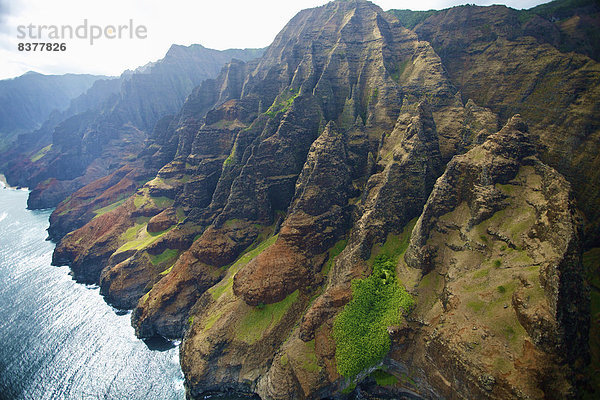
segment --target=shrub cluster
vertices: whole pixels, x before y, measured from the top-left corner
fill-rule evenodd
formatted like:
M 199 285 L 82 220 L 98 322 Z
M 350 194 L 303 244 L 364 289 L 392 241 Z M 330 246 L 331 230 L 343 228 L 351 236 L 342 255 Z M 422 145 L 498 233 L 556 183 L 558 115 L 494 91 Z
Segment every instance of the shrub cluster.
M 353 298 L 345 307 L 334 322 L 333 335 L 336 342 L 336 357 L 338 372 L 346 378 L 354 378 L 362 371 L 380 362 L 390 349 L 391 341 L 386 327 L 399 325 L 403 320 L 403 312 L 407 312 L 414 305 L 414 300 L 399 283 L 396 278 L 394 258 L 384 255 L 379 255 L 375 260 L 372 274 L 367 278 L 353 281 L 352 286 Z

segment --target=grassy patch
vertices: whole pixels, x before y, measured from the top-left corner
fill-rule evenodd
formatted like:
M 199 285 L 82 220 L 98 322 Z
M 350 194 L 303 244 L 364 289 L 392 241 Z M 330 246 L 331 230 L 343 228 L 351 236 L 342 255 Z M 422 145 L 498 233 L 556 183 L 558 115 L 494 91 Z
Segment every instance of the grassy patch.
M 297 299 L 299 294 L 298 289 L 295 292 L 289 295 L 283 300 L 277 303 L 269 304 L 259 308 L 253 306 L 238 325 L 236 331 L 236 338 L 249 344 L 253 344 L 261 338 L 263 334 L 270 328 L 277 325 L 286 312 Z
M 509 325 L 503 328 L 502 331 L 503 334 L 507 340 L 511 341 L 515 338 L 516 334 L 516 333 L 513 327 Z
M 336 242 L 334 246 L 329 250 L 329 257 L 321 272 L 323 276 L 327 276 L 333 265 L 337 256 L 343 251 L 347 244 L 347 240 L 341 240 Z
M 400 20 L 401 24 L 408 29 L 413 29 L 415 26 L 429 17 L 438 13 L 442 11 L 435 10 L 421 11 L 416 11 L 405 9 L 393 9 L 386 12 L 393 15 Z
M 319 372 L 322 368 L 318 365 L 316 353 L 315 348 L 315 341 L 314 339 L 308 342 L 302 342 L 306 348 L 303 354 L 304 358 L 303 356 L 301 367 L 305 370 L 309 372 Z
M 207 290 L 212 296 L 215 301 L 219 299 L 226 291 L 231 291 L 235 274 L 244 266 L 255 257 L 275 242 L 278 236 L 276 235 L 260 243 L 256 248 L 245 253 L 229 268 L 230 272 L 227 277 L 216 285 Z
M 405 373 L 401 373 L 400 378 L 402 385 L 411 385 L 416 387 L 418 386 L 417 383 L 412 377 Z
M 227 280 L 226 284 L 224 284 L 216 286 L 211 287 L 209 290 L 214 300 L 216 300 L 221 297 L 223 293 L 227 290 L 232 288 L 233 282 L 233 278 Z
M 166 275 L 172 271 L 174 264 L 170 266 L 170 267 L 165 270 L 161 272 L 160 271 L 160 275 Z
M 527 334 L 525 330 L 515 318 L 514 314 L 510 315 L 499 316 L 491 321 L 490 327 L 498 336 L 503 337 L 514 351 L 519 352 L 522 350 L 523 341 Z
M 174 202 L 175 201 L 167 197 L 162 196 L 160 197 L 154 197 L 150 197 L 154 203 L 158 208 L 165 209 L 171 206 Z
M 377 369 L 370 374 L 370 377 L 374 379 L 376 382 L 378 386 L 390 386 L 394 385 L 398 383 L 398 378 L 391 374 L 381 369 Z
M 149 201 L 148 197 L 141 195 L 136 194 L 134 198 L 134 204 L 136 208 L 137 209 L 141 208 L 144 205 Z
M 289 360 L 288 356 L 289 355 L 285 354 L 281 356 L 280 361 L 281 365 L 286 366 L 288 364 Z
M 136 220 L 136 224 L 128 229 L 121 237 L 126 242 L 115 252 L 118 253 L 133 249 L 138 250 L 146 247 L 153 243 L 166 233 L 172 229 L 173 227 L 163 231 L 154 233 L 149 233 L 146 229 L 148 218 L 144 217 L 141 217 Z
M 285 97 L 278 96 L 274 102 L 270 107 L 265 113 L 265 114 L 271 118 L 273 118 L 279 113 L 287 111 L 299 94 L 299 93 L 292 90 L 288 91 L 282 93 L 285 94 Z
M 386 239 L 383 245 L 374 245 L 371 252 L 371 255 L 368 261 L 368 265 L 373 265 L 376 258 L 381 255 L 388 257 L 395 262 L 407 249 L 412 231 L 417 220 L 417 217 L 408 223 L 399 235 L 389 234 Z
M 444 282 L 442 276 L 436 271 L 432 271 L 423 276 L 421 280 L 418 284 L 419 291 L 418 306 L 423 310 L 429 309 L 439 302 L 440 296 L 444 286 Z
M 52 148 L 52 144 L 49 145 L 41 149 L 30 158 L 31 162 L 35 162 L 39 160 L 45 156 L 51 149 Z
M 235 142 L 231 152 L 223 164 L 223 167 L 229 166 L 233 161 L 235 157 L 236 153 L 237 142 Z
M 488 301 L 488 309 L 491 317 L 497 312 L 499 307 L 501 307 L 505 304 L 510 304 L 512 296 L 518 285 L 517 281 L 513 280 L 510 280 L 496 287 L 496 291 L 494 298 Z M 534 280 L 534 285 L 538 285 L 537 284 Z
M 504 374 L 508 373 L 511 369 L 511 366 L 509 362 L 506 358 L 502 357 L 497 357 L 494 359 L 493 366 L 494 370 L 499 372 L 500 373 Z
M 117 252 L 120 252 L 128 250 L 133 249 L 139 250 L 147 247 L 156 241 L 167 232 L 173 228 L 170 228 L 160 232 L 152 233 L 148 233 L 144 227 L 141 236 L 132 241 L 127 243 L 120 248 Z
M 469 308 L 476 313 L 479 313 L 485 306 L 485 302 L 484 302 L 480 300 L 475 300 L 467 303 L 467 307 Z
M 335 319 L 333 333 L 336 343 L 336 357 L 338 373 L 347 378 L 353 378 L 362 371 L 380 362 L 389 351 L 391 343 L 387 330 L 388 326 L 400 325 L 403 320 L 402 313 L 408 311 L 414 304 L 414 299 L 397 283 L 395 268 L 395 262 L 389 256 L 381 255 L 375 259 L 373 266 L 373 273 L 365 279 L 352 281 L 352 288 L 353 298 Z
M 511 184 L 498 184 L 498 182 L 495 186 L 496 188 L 505 194 L 510 195 L 514 192 L 516 186 Z
M 122 234 L 121 238 L 126 241 L 128 242 L 134 240 L 137 236 L 141 229 L 145 227 L 146 224 L 149 219 L 147 218 L 138 218 L 133 226 L 129 228 Z
M 531 264 L 534 260 L 528 255 L 526 251 L 522 250 L 517 250 L 509 249 L 509 253 L 510 258 L 509 260 L 513 262 L 513 266 L 515 262 L 516 263 L 527 264 Z
M 222 311 L 219 311 L 214 314 L 210 315 L 205 321 L 204 327 L 201 329 L 204 331 L 208 331 L 221 317 L 223 313 Z
M 483 278 L 488 276 L 490 271 L 489 268 L 484 268 L 486 269 L 481 269 L 476 271 L 473 275 L 474 280 L 475 279 L 478 279 Z
M 95 217 L 97 217 L 107 213 L 115 209 L 126 201 L 127 200 L 126 198 L 115 202 L 111 204 L 93 211 L 96 215 Z
M 158 265 L 164 263 L 173 259 L 178 256 L 178 250 L 174 249 L 165 249 L 161 254 L 157 255 L 150 255 L 150 258 L 153 265 Z
M 170 207 L 175 201 L 167 197 L 162 196 L 158 197 L 154 197 L 149 194 L 148 188 L 144 188 L 141 192 L 136 193 L 134 196 L 134 204 L 137 210 L 147 204 L 152 203 L 157 207 L 163 209 Z M 155 179 L 161 179 L 157 178 Z
M 406 69 L 406 68 L 408 64 L 411 60 L 410 59 L 406 59 L 398 64 L 398 69 L 391 73 L 391 75 L 392 79 L 397 82 L 399 82 L 402 75 Z

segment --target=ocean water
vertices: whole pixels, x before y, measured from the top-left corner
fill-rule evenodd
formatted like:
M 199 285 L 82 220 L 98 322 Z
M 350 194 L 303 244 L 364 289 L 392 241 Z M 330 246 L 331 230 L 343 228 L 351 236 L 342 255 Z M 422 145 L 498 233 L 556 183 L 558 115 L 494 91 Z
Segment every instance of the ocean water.
M 91 399 L 120 400 L 167 400 L 184 399 L 183 377 L 178 362 L 178 347 L 169 346 L 149 346 L 135 337 L 130 322 L 130 315 L 117 312 L 104 302 L 97 287 L 81 285 L 72 280 L 67 267 L 55 267 L 50 265 L 54 244 L 45 240 L 50 210 L 40 211 L 25 210 L 28 191 L 4 189 L 0 183 L 0 400 L 22 399 L 41 400 L 50 399 L 83 400 Z

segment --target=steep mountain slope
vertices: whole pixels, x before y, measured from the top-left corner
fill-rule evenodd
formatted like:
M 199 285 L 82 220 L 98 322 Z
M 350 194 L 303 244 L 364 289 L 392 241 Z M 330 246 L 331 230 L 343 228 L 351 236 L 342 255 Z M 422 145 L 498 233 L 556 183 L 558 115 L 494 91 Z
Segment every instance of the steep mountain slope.
M 352 391 L 372 398 L 574 398 L 583 384 L 582 372 L 588 361 L 589 303 L 581 257 L 584 241 L 594 244 L 595 203 L 597 147 L 598 63 L 584 55 L 563 52 L 524 31 L 516 11 L 501 7 L 460 7 L 435 13 L 408 31 L 398 19 L 368 1 L 337 1 L 301 12 L 289 22 L 257 61 L 229 61 L 215 79 L 207 79 L 192 91 L 177 114 L 158 119 L 142 150 L 104 177 L 85 185 L 60 204 L 51 216 L 51 235 L 61 239 L 52 258 L 55 264 L 68 264 L 78 280 L 98 283 L 107 301 L 120 308 L 132 308 L 132 323 L 139 337 L 183 338 L 180 357 L 188 398 L 196 399 L 212 392 L 254 393 L 265 399 L 322 398 Z
M 162 60 L 123 74 L 119 91 L 107 98 L 101 106 L 83 112 L 66 114 L 64 120 L 53 126 L 51 146 L 39 158 L 30 148 L 28 153 L 11 160 L 11 167 L 4 172 L 11 184 L 34 187 L 27 204 L 31 208 L 42 208 L 54 206 L 76 190 L 91 182 L 116 170 L 137 154 L 154 125 L 160 118 L 178 111 L 189 92 L 200 82 L 217 74 L 223 64 L 234 57 L 248 59 L 260 54 L 260 50 L 235 50 L 217 51 L 194 45 L 188 47 L 173 45 Z M 85 109 L 85 98 L 74 104 L 74 109 Z
M 97 79 L 86 92 L 71 100 L 69 107 L 62 111 L 54 110 L 38 129 L 18 135 L 15 141 L 0 154 L 0 171 L 16 171 L 9 175 L 14 184 L 25 184 L 28 170 L 20 171 L 20 168 L 15 168 L 16 165 L 23 166 L 23 159 L 27 163 L 41 159 L 48 151 L 52 142 L 52 135 L 56 127 L 64 121 L 77 114 L 92 110 L 98 111 L 111 96 L 116 96 L 121 86 L 123 78 Z M 22 178 L 18 177 L 17 171 L 21 172 Z
M 63 111 L 69 106 L 70 101 L 86 91 L 96 81 L 104 76 L 70 74 L 60 75 L 45 75 L 33 72 L 29 72 L 21 76 L 0 81 L 0 152 L 6 150 L 18 134 L 27 132 L 39 127 L 50 115 L 52 111 Z
M 562 52 L 539 38 L 551 23 L 532 13 L 536 17 L 522 25 L 519 18 L 524 14 L 502 6 L 492 7 L 463 6 L 445 10 L 427 19 L 415 27 L 415 32 L 422 38 L 429 41 L 440 56 L 453 84 L 460 88 L 463 94 L 497 113 L 504 119 L 518 112 L 527 120 L 533 134 L 539 137 L 539 148 L 542 159 L 567 177 L 573 184 L 579 203 L 587 218 L 586 231 L 589 245 L 597 245 L 600 237 L 599 219 L 600 187 L 598 148 L 600 141 L 599 85 L 600 81 L 599 64 L 584 55 L 571 52 Z M 585 10 L 589 16 L 600 15 L 600 6 L 592 1 Z
M 406 283 L 414 276 L 423 276 L 416 286 L 419 301 L 412 317 L 426 323 L 417 335 L 417 345 L 410 350 L 420 354 L 410 357 L 426 371 L 426 376 L 453 376 L 456 383 L 438 381 L 437 386 L 447 396 L 461 389 L 476 398 L 540 398 L 544 397 L 569 398 L 576 394 L 569 382 L 573 377 L 567 366 L 587 362 L 587 330 L 589 325 L 586 292 L 582 290 L 584 279 L 581 261 L 581 222 L 566 180 L 555 171 L 539 161 L 529 140 L 528 127 L 515 115 L 500 132 L 489 137 L 485 143 L 452 160 L 436 184 L 412 233 L 405 257 L 406 264 L 399 265 Z

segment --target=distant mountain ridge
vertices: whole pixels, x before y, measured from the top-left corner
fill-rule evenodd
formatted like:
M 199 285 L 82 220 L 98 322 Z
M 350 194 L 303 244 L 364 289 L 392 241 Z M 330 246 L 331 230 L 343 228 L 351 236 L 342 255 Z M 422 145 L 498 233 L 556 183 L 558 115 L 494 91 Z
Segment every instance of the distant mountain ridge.
M 164 116 L 177 112 L 192 89 L 205 79 L 216 76 L 223 64 L 234 58 L 247 60 L 261 54 L 261 50 L 231 50 L 219 51 L 206 48 L 200 45 L 183 46 L 173 45 L 162 59 L 134 71 L 127 71 L 114 81 L 100 81 L 84 94 L 73 100 L 71 107 L 61 113 L 53 115 L 40 130 L 21 137 L 17 146 L 4 157 L 6 178 L 15 185 L 33 187 L 44 181 L 44 186 L 35 189 L 28 205 L 33 208 L 42 208 L 54 206 L 78 188 L 117 169 L 126 158 L 137 152 L 157 121 Z
M 4 150 L 7 145 L 14 139 L 17 134 L 23 133 L 39 127 L 50 115 L 54 111 L 64 111 L 69 105 L 71 100 L 85 92 L 96 80 L 106 78 L 105 76 L 82 74 L 46 75 L 31 71 L 16 78 L 0 80 L 0 151 Z

